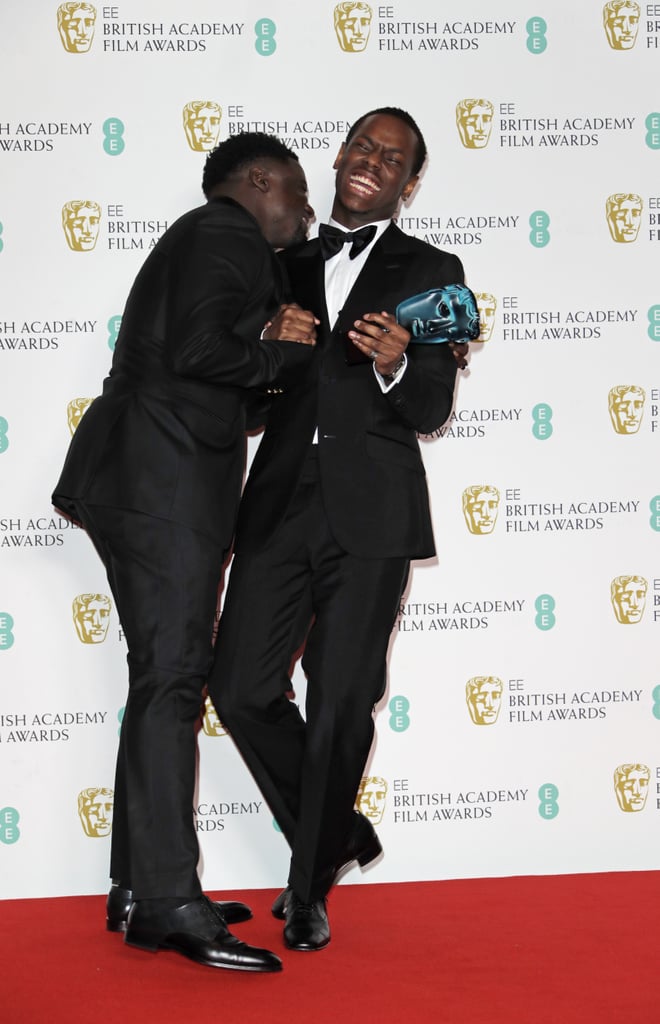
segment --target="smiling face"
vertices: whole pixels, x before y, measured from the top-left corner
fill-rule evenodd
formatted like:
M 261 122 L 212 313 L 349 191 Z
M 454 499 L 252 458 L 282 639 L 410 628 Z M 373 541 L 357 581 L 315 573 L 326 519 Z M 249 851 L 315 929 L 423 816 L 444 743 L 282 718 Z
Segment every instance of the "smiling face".
M 389 219 L 394 215 L 402 198 L 406 200 L 412 192 L 418 179 L 412 172 L 418 145 L 416 133 L 403 121 L 392 115 L 374 114 L 364 119 L 351 139 L 342 145 L 334 164 L 336 172 L 336 190 L 332 213 L 333 218 L 350 230 L 368 223 Z

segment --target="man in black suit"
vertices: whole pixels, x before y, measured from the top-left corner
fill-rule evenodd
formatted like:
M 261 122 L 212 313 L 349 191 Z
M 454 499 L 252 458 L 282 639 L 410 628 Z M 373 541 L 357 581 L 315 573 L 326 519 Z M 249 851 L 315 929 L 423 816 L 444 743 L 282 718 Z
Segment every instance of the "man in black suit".
M 129 692 L 122 724 L 117 765 L 107 927 L 125 933 L 125 942 L 144 949 L 172 948 L 206 965 L 256 971 L 280 970 L 281 962 L 273 953 L 245 945 L 229 933 L 225 924 L 252 916 L 243 903 L 213 904 L 202 894 L 196 866 L 199 854 L 192 811 L 195 776 L 195 732 L 212 655 L 212 631 L 222 568 L 232 540 L 244 469 L 246 406 L 251 390 L 284 383 L 302 371 L 310 356 L 313 339 L 313 317 L 297 323 L 303 312 L 292 306 L 281 310 L 282 276 L 273 250 L 304 240 L 311 216 L 305 177 L 295 154 L 272 136 L 252 132 L 228 139 L 207 157 L 202 184 L 208 203 L 183 215 L 164 233 L 138 274 L 127 301 L 109 376 L 76 430 L 53 499 L 55 505 L 84 525 L 106 568 L 128 647 Z M 277 324 L 279 340 L 260 340 L 267 319 Z
M 393 311 L 401 300 L 431 288 L 464 281 L 459 259 L 402 233 L 392 221 L 399 204 L 413 193 L 427 151 L 421 132 L 408 113 L 392 107 L 367 113 L 354 124 L 335 161 L 336 187 L 330 232 L 322 225 L 319 239 L 283 255 L 294 296 L 304 309 L 314 311 L 320 320 L 318 344 L 305 377 L 273 401 L 267 427 L 252 466 L 241 505 L 235 551 L 209 686 L 210 696 L 259 785 L 293 851 L 288 886 L 274 904 L 272 913 L 285 919 L 284 942 L 291 949 L 320 950 L 330 939 L 325 897 L 340 869 L 354 860 L 364 865 L 381 853 L 380 842 L 370 822 L 352 809 L 373 736 L 373 708 L 384 693 L 387 648 L 412 559 L 431 557 L 435 551 L 424 468 L 416 433 L 433 431 L 447 419 L 452 406 L 457 363 L 464 367 L 466 346 L 409 344 L 410 334 L 397 324 Z M 302 664 L 307 677 L 306 720 L 285 694 L 289 661 L 311 621 Z

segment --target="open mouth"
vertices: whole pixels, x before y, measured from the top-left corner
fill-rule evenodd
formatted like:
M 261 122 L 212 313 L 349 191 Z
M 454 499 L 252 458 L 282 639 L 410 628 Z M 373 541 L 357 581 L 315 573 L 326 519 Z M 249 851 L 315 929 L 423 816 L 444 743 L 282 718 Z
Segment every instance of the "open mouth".
M 356 174 L 352 174 L 349 179 L 349 183 L 352 189 L 362 195 L 368 196 L 372 196 L 376 194 L 380 191 L 380 187 L 375 180 L 364 175 Z

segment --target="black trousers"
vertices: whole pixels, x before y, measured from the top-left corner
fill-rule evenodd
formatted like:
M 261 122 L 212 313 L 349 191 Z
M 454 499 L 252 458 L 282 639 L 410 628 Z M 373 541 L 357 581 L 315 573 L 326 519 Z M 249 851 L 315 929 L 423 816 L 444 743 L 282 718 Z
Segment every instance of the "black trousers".
M 286 519 L 263 551 L 240 550 L 233 562 L 217 641 L 214 667 L 209 678 L 209 692 L 217 711 L 234 739 L 292 849 L 289 883 L 304 902 L 319 899 L 329 890 L 351 826 L 354 801 L 373 738 L 373 707 L 385 690 L 387 648 L 409 569 L 409 559 L 360 559 L 339 548 L 329 528 L 323 507 L 316 459 L 310 458 Z M 287 668 L 311 618 L 302 664 L 307 680 L 305 716 L 285 694 L 290 688 Z
M 204 688 L 212 660 L 212 632 L 224 552 L 208 538 L 179 524 L 116 508 L 85 506 L 80 510 L 83 523 L 104 564 L 128 647 L 129 690 L 121 728 L 116 773 L 110 873 L 113 879 L 133 890 L 135 898 L 194 897 L 201 893 L 197 869 L 199 850 L 194 826 L 193 803 L 196 769 L 196 735 Z

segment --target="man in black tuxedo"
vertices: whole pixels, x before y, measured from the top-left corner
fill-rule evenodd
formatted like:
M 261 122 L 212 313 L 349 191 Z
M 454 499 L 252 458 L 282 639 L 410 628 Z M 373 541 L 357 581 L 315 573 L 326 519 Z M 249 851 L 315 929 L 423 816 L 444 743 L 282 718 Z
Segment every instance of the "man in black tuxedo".
M 320 238 L 283 255 L 295 300 L 320 319 L 318 344 L 305 377 L 273 401 L 266 429 L 255 457 L 241 504 L 235 551 L 209 686 L 210 696 L 259 785 L 293 851 L 288 886 L 274 904 L 272 913 L 285 919 L 284 940 L 289 949 L 321 949 L 330 939 L 325 897 L 340 869 L 355 859 L 364 866 L 382 851 L 371 823 L 352 809 L 373 736 L 373 708 L 384 693 L 387 648 L 412 559 L 431 557 L 435 551 L 424 468 L 415 432 L 432 432 L 448 418 L 452 405 L 457 363 L 464 367 L 466 346 L 409 344 L 410 334 L 397 324 L 393 311 L 401 300 L 431 288 L 464 281 L 460 260 L 404 233 L 391 221 L 400 203 L 412 194 L 427 151 L 421 132 L 409 114 L 396 108 L 380 108 L 356 121 L 335 161 L 336 187 L 330 230 L 321 225 Z M 307 677 L 306 720 L 286 695 L 289 662 L 311 621 L 302 664 Z
M 52 502 L 84 525 L 105 566 L 128 647 L 129 692 L 122 724 L 117 764 L 107 927 L 125 933 L 125 942 L 146 949 L 170 948 L 210 966 L 257 971 L 280 970 L 281 962 L 272 952 L 246 946 L 229 933 L 225 924 L 252 916 L 245 904 L 211 902 L 203 896 L 197 872 L 198 849 L 193 816 L 196 729 L 212 655 L 212 631 L 223 564 L 231 544 L 244 470 L 246 405 L 252 390 L 278 386 L 300 373 L 310 357 L 313 340 L 313 317 L 297 323 L 302 311 L 292 306 L 282 309 L 282 276 L 273 250 L 304 240 L 311 216 L 305 177 L 295 154 L 272 136 L 251 132 L 227 139 L 207 157 L 202 184 L 208 203 L 183 215 L 165 232 L 140 270 L 127 300 L 109 376 L 75 432 Z M 268 319 L 276 326 L 280 340 L 259 340 Z

